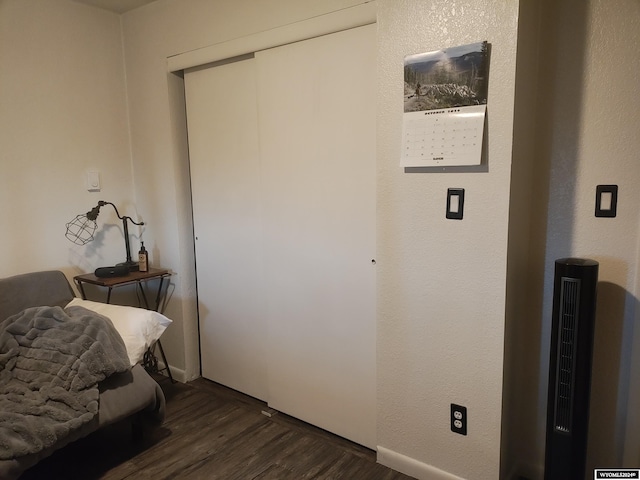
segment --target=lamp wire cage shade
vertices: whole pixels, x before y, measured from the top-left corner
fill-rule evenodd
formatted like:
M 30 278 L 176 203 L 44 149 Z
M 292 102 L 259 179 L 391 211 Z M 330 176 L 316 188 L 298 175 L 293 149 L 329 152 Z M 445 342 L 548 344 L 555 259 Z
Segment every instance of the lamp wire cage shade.
M 95 220 L 89 219 L 86 214 L 81 214 L 76 216 L 73 220 L 66 224 L 66 230 L 65 237 L 77 245 L 85 245 L 94 239 L 94 233 L 97 228 L 97 224 Z

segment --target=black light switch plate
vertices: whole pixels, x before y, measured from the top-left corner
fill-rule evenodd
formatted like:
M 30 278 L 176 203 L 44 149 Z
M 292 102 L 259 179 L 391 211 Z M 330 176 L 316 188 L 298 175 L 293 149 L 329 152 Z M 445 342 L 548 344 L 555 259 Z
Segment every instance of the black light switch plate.
M 450 188 L 447 192 L 446 219 L 463 219 L 464 197 L 465 190 L 462 188 Z
M 598 217 L 610 217 L 608 218 L 616 217 L 617 213 L 617 207 L 618 185 L 598 185 L 596 189 L 596 193 L 595 216 Z

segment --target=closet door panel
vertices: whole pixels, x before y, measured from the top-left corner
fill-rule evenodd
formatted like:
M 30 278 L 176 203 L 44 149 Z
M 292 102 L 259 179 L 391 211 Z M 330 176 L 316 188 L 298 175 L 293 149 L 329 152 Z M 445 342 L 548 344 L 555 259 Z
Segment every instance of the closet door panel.
M 376 447 L 375 316 L 375 188 L 376 48 L 374 25 L 333 34 L 256 53 L 263 202 L 265 270 L 268 277 L 265 287 L 268 310 L 268 401 L 270 406 L 372 448 Z
M 248 59 L 190 71 L 185 74 L 185 81 L 194 221 L 202 371 L 203 376 L 260 399 L 267 399 L 266 352 L 266 328 L 262 246 L 262 223 L 260 181 L 260 167 L 256 102 L 255 59 Z

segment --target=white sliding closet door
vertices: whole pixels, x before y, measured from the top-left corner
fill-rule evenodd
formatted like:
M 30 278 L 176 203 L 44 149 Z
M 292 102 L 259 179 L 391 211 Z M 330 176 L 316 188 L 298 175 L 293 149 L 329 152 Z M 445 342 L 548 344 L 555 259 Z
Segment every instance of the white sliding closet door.
M 265 294 L 263 271 L 260 169 L 256 100 L 255 63 L 253 57 L 238 61 L 187 71 L 185 78 L 194 223 L 202 368 L 202 376 L 263 400 L 267 398 Z
M 263 202 L 265 269 L 268 279 L 265 286 L 268 309 L 268 401 L 270 406 L 372 448 L 376 447 L 375 314 L 375 208 L 376 53 L 375 24 L 308 40 L 256 53 Z
M 187 71 L 185 77 L 195 234 L 202 368 L 203 376 L 267 401 L 272 407 L 367 446 L 376 448 L 375 313 L 375 210 L 376 27 L 370 25 L 257 52 L 255 57 Z

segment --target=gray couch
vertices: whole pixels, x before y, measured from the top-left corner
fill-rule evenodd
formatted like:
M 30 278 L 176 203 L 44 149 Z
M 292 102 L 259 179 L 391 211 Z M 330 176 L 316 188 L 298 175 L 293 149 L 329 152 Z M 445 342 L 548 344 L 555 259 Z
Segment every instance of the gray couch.
M 165 400 L 162 390 L 140 365 L 136 365 L 129 370 L 111 376 L 99 383 L 99 412 L 90 422 L 83 425 L 81 429 L 72 432 L 51 447 L 23 457 L 0 460 L 0 479 L 11 480 L 18 478 L 23 472 L 43 458 L 71 442 L 76 441 L 102 427 L 127 418 L 135 419 L 136 423 L 147 423 L 160 424 L 164 418 L 165 408 Z M 19 313 L 27 308 L 39 306 L 58 306 L 63 307 L 74 297 L 74 293 L 64 274 L 59 271 L 43 271 L 14 276 L 0 280 L 0 322 L 11 316 Z

